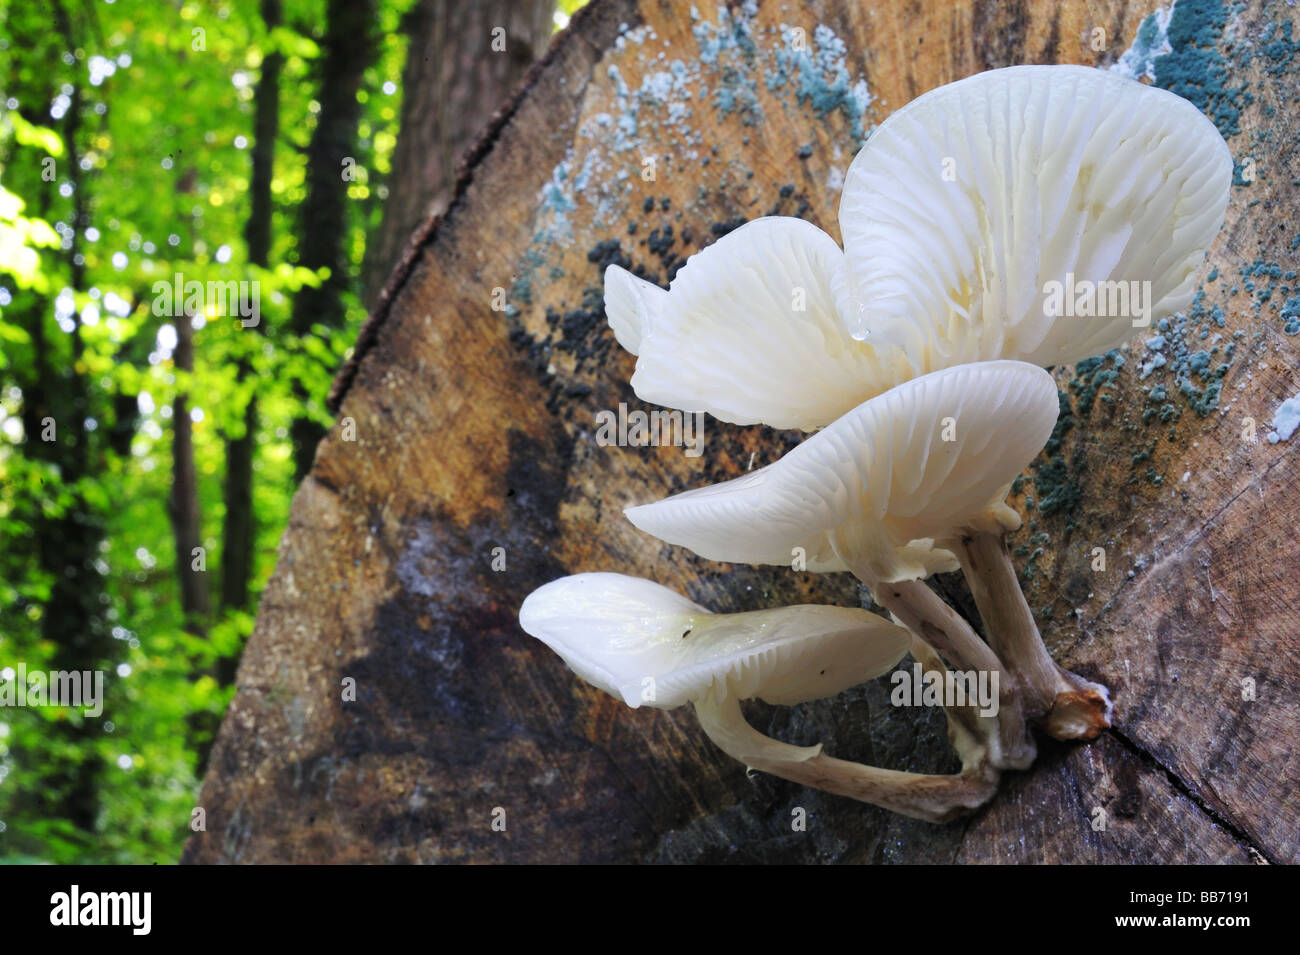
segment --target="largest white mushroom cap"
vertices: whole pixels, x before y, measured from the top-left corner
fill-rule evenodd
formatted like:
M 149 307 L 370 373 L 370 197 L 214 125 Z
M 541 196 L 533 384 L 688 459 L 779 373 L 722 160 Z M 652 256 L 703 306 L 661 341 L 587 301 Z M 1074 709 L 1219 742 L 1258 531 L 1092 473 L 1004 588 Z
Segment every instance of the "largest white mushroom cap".
M 880 125 L 850 166 L 841 200 L 840 223 L 857 309 L 848 319 L 854 336 L 902 345 L 922 370 L 993 358 L 1015 358 L 1043 365 L 1074 362 L 1118 346 L 1135 331 L 1136 309 L 1107 317 L 1053 317 L 1047 283 L 1114 281 L 1147 283 L 1153 321 L 1185 307 L 1194 294 L 1195 274 L 1223 221 L 1232 175 L 1232 157 L 1216 128 L 1194 105 L 1179 96 L 1098 69 L 1074 66 L 1023 66 L 985 72 L 931 91 L 901 108 Z
M 1059 404 L 1055 382 L 1045 370 L 1023 362 L 994 361 L 949 368 L 907 382 L 855 408 L 773 464 L 730 481 L 683 493 L 624 512 L 636 527 L 713 560 L 755 564 L 790 564 L 796 548 L 803 548 L 809 570 L 845 570 L 851 560 L 868 561 L 881 580 L 898 580 L 924 576 L 933 570 L 903 546 L 920 539 L 949 537 L 965 527 L 988 528 L 995 522 L 1013 526 L 1018 519 L 1002 502 L 1008 486 L 1045 444 L 1057 419 Z
M 745 224 L 690 258 L 666 291 L 612 264 L 605 272 L 605 315 L 622 347 L 639 356 L 631 384 L 641 400 L 690 412 L 705 411 L 726 422 L 809 430 L 823 426 L 862 401 L 908 376 L 910 368 L 901 354 L 852 339 L 835 303 L 847 293 L 844 255 L 833 239 L 811 223 L 788 217 L 764 217 Z
M 714 614 L 667 588 L 647 580 L 611 573 L 585 573 L 556 580 L 531 593 L 519 611 L 522 628 L 554 649 L 579 676 L 635 708 L 643 704 L 667 709 L 711 696 L 718 703 L 732 695 L 786 705 L 831 696 L 890 670 L 908 650 L 911 635 L 904 629 L 864 610 L 831 606 L 800 605 L 746 613 Z

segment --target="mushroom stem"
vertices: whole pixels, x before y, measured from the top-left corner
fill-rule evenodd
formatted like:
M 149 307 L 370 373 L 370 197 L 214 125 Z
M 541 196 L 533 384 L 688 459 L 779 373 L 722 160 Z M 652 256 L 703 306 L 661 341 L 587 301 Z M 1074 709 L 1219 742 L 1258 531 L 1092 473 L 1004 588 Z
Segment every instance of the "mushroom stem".
M 1049 655 L 1017 578 L 1003 533 L 974 532 L 943 543 L 958 559 L 987 630 L 990 644 L 1021 684 L 1026 717 L 1040 724 L 1056 739 L 1093 739 L 1111 725 L 1112 705 L 1107 687 L 1093 683 L 1059 666 Z
M 870 590 L 875 600 L 888 610 L 916 636 L 940 653 L 955 669 L 996 674 L 999 688 L 999 711 L 993 726 L 986 730 L 992 763 L 996 768 L 1027 768 L 1036 756 L 1036 748 L 1028 733 L 1019 695 L 1019 681 L 1002 664 L 997 654 L 981 639 L 964 619 L 938 597 L 923 580 L 883 583 L 862 564 L 849 563 L 853 572 Z
M 744 718 L 737 697 L 732 692 L 720 704 L 712 693 L 694 703 L 702 728 L 715 744 L 750 768 L 927 821 L 940 823 L 952 820 L 987 803 L 997 791 L 998 773 L 979 750 L 967 748 L 968 753 L 979 756 L 959 774 L 922 774 L 888 770 L 825 756 L 821 746 L 799 747 L 777 741 L 755 730 Z
M 983 642 L 966 621 L 939 598 L 923 580 L 915 580 L 885 583 L 854 571 L 869 589 L 876 600 L 915 634 L 936 650 L 955 668 L 966 670 L 1001 671 L 1001 664 L 995 652 Z
M 997 717 L 981 716 L 977 705 L 963 705 L 943 706 L 949 725 L 949 740 L 965 767 L 973 765 L 990 749 L 986 741 L 1000 738 L 1000 725 Z M 948 669 L 939 654 L 920 637 L 913 634 L 910 652 L 915 661 L 926 671 L 946 676 Z M 1031 747 L 1029 761 L 1036 755 Z

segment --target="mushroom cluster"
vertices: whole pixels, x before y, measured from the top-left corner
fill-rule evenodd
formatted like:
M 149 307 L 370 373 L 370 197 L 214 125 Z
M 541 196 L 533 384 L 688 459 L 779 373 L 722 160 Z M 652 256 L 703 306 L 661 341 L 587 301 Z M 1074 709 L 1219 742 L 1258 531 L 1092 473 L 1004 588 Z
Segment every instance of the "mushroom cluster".
M 853 573 L 891 619 L 856 608 L 800 606 L 718 615 L 655 583 L 614 574 L 579 574 L 542 586 L 519 611 L 522 628 L 554 649 L 580 677 L 635 707 L 692 705 L 709 739 L 750 767 L 926 820 L 945 821 L 988 802 L 1003 770 L 1027 768 L 1036 756 L 1033 728 L 1060 740 L 1093 739 L 1111 723 L 1109 690 L 1059 666 L 1046 649 L 1011 562 L 1005 535 L 1021 522 L 1005 500 L 1012 482 L 1044 447 L 1058 417 L 1058 390 L 1046 367 L 1075 362 L 1116 348 L 1137 331 L 1189 305 L 1204 255 L 1223 223 L 1234 163 L 1218 130 L 1193 104 L 1173 94 L 1090 67 L 1024 66 L 986 72 L 929 92 L 888 117 L 856 156 L 845 179 L 839 218 L 844 247 L 807 221 L 776 216 L 751 221 L 692 257 L 665 290 L 614 265 L 606 271 L 606 316 L 621 346 L 637 356 L 632 388 L 645 401 L 729 421 L 816 432 L 777 462 L 734 479 L 625 510 L 637 528 L 709 560 Z M 745 723 L 738 701 L 753 697 L 784 706 L 830 696 L 892 670 L 909 652 L 926 675 L 983 674 L 997 690 L 995 707 L 943 700 L 961 773 L 930 776 L 865 766 L 771 739 Z M 926 584 L 930 574 L 962 570 L 988 640 Z

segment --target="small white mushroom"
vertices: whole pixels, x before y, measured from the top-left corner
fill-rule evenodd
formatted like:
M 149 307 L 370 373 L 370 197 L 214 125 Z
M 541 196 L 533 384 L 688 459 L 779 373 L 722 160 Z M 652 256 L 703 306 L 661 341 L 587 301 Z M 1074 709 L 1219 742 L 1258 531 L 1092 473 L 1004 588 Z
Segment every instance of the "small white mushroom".
M 857 404 L 910 375 L 910 367 L 896 349 L 880 355 L 875 347 L 852 339 L 835 305 L 836 289 L 845 285 L 844 255 L 833 239 L 811 223 L 790 217 L 766 217 L 749 222 L 691 257 L 666 291 L 612 264 L 605 272 L 605 309 L 619 344 L 639 358 L 630 384 L 642 400 L 687 411 L 705 411 L 725 422 L 810 430 L 826 424 Z
M 559 579 L 532 592 L 519 611 L 522 628 L 554 649 L 579 676 L 635 708 L 644 705 L 668 709 L 692 702 L 705 732 L 720 748 L 749 767 L 920 818 L 941 822 L 986 802 L 996 789 L 997 776 L 981 745 L 954 719 L 949 728 L 964 765 L 961 774 L 925 775 L 880 769 L 825 756 L 821 746 L 800 747 L 777 741 L 756 731 L 743 717 L 739 700 L 757 698 L 782 706 L 830 696 L 889 671 L 907 652 L 912 642 L 907 630 L 861 609 L 805 605 L 734 614 L 715 614 L 659 584 L 613 573 L 587 573 Z
M 903 581 L 927 576 L 931 568 L 921 559 L 935 535 L 950 536 L 957 527 L 1017 528 L 1020 518 L 1002 502 L 1009 484 L 1042 447 L 1053 428 L 1059 408 L 1055 383 L 1044 370 L 1021 362 L 999 361 L 960 366 L 913 379 L 853 409 L 772 464 L 724 482 L 625 510 L 628 519 L 640 529 L 713 560 L 755 564 L 790 564 L 794 556 L 805 555 L 808 569 L 816 571 L 860 570 L 873 581 Z M 928 560 L 942 567 L 947 558 L 930 556 Z
M 896 111 L 879 126 L 849 167 L 841 202 L 840 221 L 856 313 L 846 317 L 854 336 L 903 346 L 920 371 L 995 357 L 1014 358 L 1046 366 L 1075 362 L 1116 348 L 1143 326 L 1184 308 L 1194 295 L 1197 270 L 1224 219 L 1234 164 L 1223 137 L 1194 104 L 1179 96 L 1093 67 L 1021 66 L 984 72 L 928 92 Z M 1103 288 L 1088 307 L 1085 283 L 1122 283 Z
M 1002 688 L 1001 750 L 993 757 L 999 766 L 1023 766 L 1034 758 L 1018 712 L 1014 680 L 1006 677 L 994 652 L 922 581 L 931 568 L 918 557 L 917 541 L 980 532 L 999 534 L 1019 526 L 1019 517 L 1003 502 L 1009 485 L 1047 441 L 1058 414 L 1057 388 L 1049 373 L 1026 363 L 1003 361 L 959 366 L 914 379 L 860 405 L 773 464 L 730 481 L 625 510 L 626 516 L 640 529 L 713 560 L 757 564 L 787 563 L 802 548 L 811 570 L 851 569 L 880 603 L 960 670 L 999 671 Z

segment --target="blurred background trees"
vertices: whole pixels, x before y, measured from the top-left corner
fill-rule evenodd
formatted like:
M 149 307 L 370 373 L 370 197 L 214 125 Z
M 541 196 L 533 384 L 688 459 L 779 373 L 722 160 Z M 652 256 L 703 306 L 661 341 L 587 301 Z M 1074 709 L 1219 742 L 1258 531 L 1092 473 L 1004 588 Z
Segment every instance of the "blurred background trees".
M 294 490 L 330 422 L 324 406 L 329 384 L 407 240 L 426 215 L 446 208 L 457 160 L 579 2 L 546 0 L 46 0 L 40 3 L 0 1 L 0 682 L 37 670 L 103 670 L 104 714 L 96 719 L 63 707 L 0 707 L 0 862 L 167 862 L 180 855 L 211 737 L 232 694 L 237 662 L 275 556 Z M 180 282 L 234 283 L 258 304 L 255 324 L 232 300 L 164 301 L 158 283 L 173 285 Z

